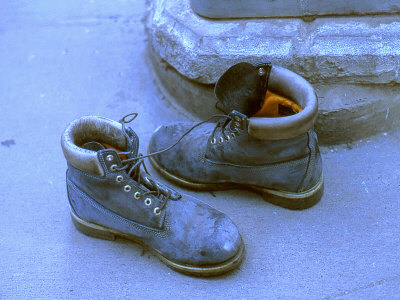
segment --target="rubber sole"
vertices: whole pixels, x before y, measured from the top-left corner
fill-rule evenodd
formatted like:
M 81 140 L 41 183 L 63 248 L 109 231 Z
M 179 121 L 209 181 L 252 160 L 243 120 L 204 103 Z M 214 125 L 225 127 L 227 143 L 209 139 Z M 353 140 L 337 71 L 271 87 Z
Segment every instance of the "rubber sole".
M 148 158 L 156 170 L 169 180 L 181 186 L 196 190 L 223 190 L 243 188 L 244 189 L 250 189 L 260 194 L 267 202 L 289 209 L 296 210 L 300 210 L 308 208 L 318 203 L 323 194 L 324 186 L 323 174 L 312 188 L 302 192 L 290 192 L 265 188 L 246 184 L 228 183 L 198 183 L 189 181 L 168 172 L 159 165 L 153 157 Z
M 134 236 L 128 235 L 100 225 L 92 223 L 77 216 L 75 212 L 71 208 L 71 214 L 72 220 L 77 230 L 86 235 L 93 237 L 112 241 L 118 238 L 120 238 L 132 241 L 141 245 L 153 253 L 164 263 L 169 267 L 177 271 L 188 275 L 195 276 L 207 277 L 220 275 L 228 272 L 238 267 L 242 261 L 245 253 L 243 241 L 242 241 L 239 249 L 235 256 L 221 264 L 208 266 L 197 266 L 181 264 L 165 257 L 156 250 L 145 244 Z

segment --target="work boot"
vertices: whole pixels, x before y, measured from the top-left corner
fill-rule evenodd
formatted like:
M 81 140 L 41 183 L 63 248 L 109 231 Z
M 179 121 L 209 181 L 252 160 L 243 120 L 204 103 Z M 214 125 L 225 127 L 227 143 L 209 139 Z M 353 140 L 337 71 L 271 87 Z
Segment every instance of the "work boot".
M 302 77 L 284 68 L 267 64 L 252 65 L 247 63 L 240 63 L 227 70 L 216 83 L 215 92 L 218 100 L 217 105 L 226 114 L 214 116 L 219 119 L 217 123 L 210 122 L 213 117 L 206 121 L 196 124 L 192 122 L 177 122 L 159 127 L 152 136 L 149 145 L 149 153 L 156 153 L 175 142 L 173 149 L 151 157 L 152 165 L 168 179 L 180 185 L 199 190 L 240 189 L 249 189 L 259 192 L 269 202 L 290 209 L 305 209 L 317 203 L 321 198 L 323 191 L 322 163 L 316 134 L 312 128 L 317 116 L 318 109 L 316 95 L 311 85 Z
M 190 196 L 177 192 L 153 179 L 146 171 L 141 169 L 144 157 L 138 153 L 139 139 L 133 130 L 124 126 L 138 115 L 132 114 L 123 118 L 119 123 L 105 118 L 93 116 L 83 117 L 70 123 L 62 135 L 61 144 L 68 166 L 66 178 L 68 196 L 70 204 L 72 220 L 77 229 L 85 234 L 99 238 L 113 240 L 117 237 L 137 242 L 147 247 L 171 268 L 190 275 L 207 276 L 216 275 L 232 270 L 240 264 L 244 251 L 243 242 L 236 226 L 226 215 Z

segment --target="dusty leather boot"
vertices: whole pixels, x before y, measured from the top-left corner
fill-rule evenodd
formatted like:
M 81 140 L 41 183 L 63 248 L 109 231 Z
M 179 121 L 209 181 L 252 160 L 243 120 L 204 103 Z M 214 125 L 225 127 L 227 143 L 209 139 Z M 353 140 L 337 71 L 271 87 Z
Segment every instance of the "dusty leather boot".
M 260 192 L 267 201 L 291 209 L 305 209 L 317 203 L 321 198 L 323 191 L 322 163 L 316 133 L 312 130 L 318 111 L 317 100 L 313 88 L 305 79 L 291 71 L 284 68 L 267 64 L 252 65 L 247 63 L 240 63 L 227 70 L 216 83 L 215 91 L 218 101 L 217 106 L 227 114 L 215 116 L 220 119 L 215 123 L 205 121 L 198 124 L 191 122 L 178 122 L 161 126 L 154 132 L 149 145 L 149 154 L 166 148 L 175 141 L 179 141 L 172 149 L 150 158 L 153 165 L 161 174 L 174 182 L 193 189 L 215 190 L 236 188 L 249 189 Z
M 138 152 L 139 140 L 135 132 L 124 126 L 136 117 L 136 113 L 125 117 L 119 123 L 105 118 L 93 116 L 83 117 L 70 123 L 62 135 L 61 144 L 68 166 L 66 179 L 72 219 L 77 229 L 85 234 L 99 238 L 113 240 L 117 237 L 128 239 L 141 244 L 153 251 L 163 262 L 173 269 L 190 275 L 205 276 L 217 275 L 233 269 L 239 265 L 243 257 L 244 246 L 237 228 L 227 216 L 196 199 L 190 196 L 177 192 L 153 179 L 147 172 L 142 170 L 143 158 Z

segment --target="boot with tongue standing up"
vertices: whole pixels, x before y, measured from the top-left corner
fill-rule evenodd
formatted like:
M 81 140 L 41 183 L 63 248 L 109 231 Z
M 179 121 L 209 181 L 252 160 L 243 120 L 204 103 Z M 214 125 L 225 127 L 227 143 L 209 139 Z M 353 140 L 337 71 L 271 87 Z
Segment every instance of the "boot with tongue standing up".
M 220 78 L 215 87 L 215 94 L 218 101 L 216 106 L 226 114 L 213 116 L 208 120 L 197 124 L 190 122 L 177 122 L 158 127 L 150 140 L 149 154 L 168 148 L 173 141 L 178 141 L 173 149 L 151 157 L 151 162 L 160 173 L 172 181 L 190 188 L 201 190 L 238 189 L 250 189 L 258 192 L 269 202 L 290 209 L 304 209 L 310 207 L 319 201 L 323 193 L 322 163 L 316 134 L 313 129 L 318 110 L 317 99 L 313 88 L 305 79 L 288 69 L 263 63 L 255 65 L 243 62 L 230 67 Z M 218 119 L 216 123 L 210 121 L 214 118 Z

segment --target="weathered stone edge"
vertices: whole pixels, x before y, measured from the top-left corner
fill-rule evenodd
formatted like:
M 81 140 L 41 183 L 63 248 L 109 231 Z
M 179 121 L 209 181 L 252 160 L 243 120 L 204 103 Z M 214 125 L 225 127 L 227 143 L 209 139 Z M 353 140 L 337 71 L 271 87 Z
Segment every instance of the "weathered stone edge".
M 312 83 L 331 83 L 344 82 L 357 84 L 368 83 L 400 83 L 400 22 L 397 16 L 365 17 L 342 17 L 338 23 L 336 18 L 319 18 L 313 22 L 308 23 L 296 18 L 284 19 L 258 19 L 215 21 L 199 17 L 190 8 L 189 0 L 178 1 L 166 0 L 148 1 L 147 32 L 158 55 L 185 77 L 203 84 L 213 84 L 229 65 L 242 61 L 255 62 L 268 61 L 292 70 L 304 77 Z
M 319 116 L 316 122 L 315 127 L 322 145 L 342 144 L 352 142 L 378 133 L 400 129 L 400 89 L 397 85 L 389 87 L 380 84 L 375 87 L 369 86 L 367 92 L 377 96 L 374 102 L 370 99 L 366 100 L 349 99 L 345 105 L 331 104 L 337 100 L 331 99 L 326 99 L 319 108 Z M 148 49 L 149 64 L 161 91 L 169 102 L 180 110 L 192 120 L 207 119 L 213 114 L 220 113 L 215 107 L 214 84 L 205 85 L 184 77 L 165 61 L 155 53 L 150 43 Z M 316 87 L 317 95 L 321 98 L 329 97 L 329 88 L 325 87 Z M 363 86 L 355 86 L 350 85 L 342 87 L 340 96 L 346 95 L 346 91 L 352 88 L 363 90 Z M 390 90 L 385 93 L 385 88 Z

